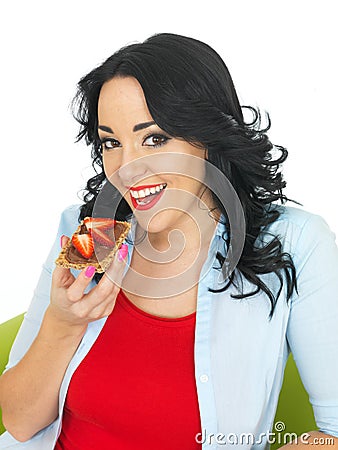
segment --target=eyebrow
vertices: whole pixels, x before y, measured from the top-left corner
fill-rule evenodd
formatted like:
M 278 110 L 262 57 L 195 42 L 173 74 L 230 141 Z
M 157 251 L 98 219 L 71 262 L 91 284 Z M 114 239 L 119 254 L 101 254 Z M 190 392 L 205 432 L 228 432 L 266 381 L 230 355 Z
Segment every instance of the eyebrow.
M 150 122 L 139 123 L 133 127 L 133 132 L 135 132 L 149 127 L 156 124 L 154 121 L 150 121 Z M 103 125 L 99 125 L 98 127 L 100 130 L 108 132 L 113 134 L 114 133 L 112 129 L 110 127 Z

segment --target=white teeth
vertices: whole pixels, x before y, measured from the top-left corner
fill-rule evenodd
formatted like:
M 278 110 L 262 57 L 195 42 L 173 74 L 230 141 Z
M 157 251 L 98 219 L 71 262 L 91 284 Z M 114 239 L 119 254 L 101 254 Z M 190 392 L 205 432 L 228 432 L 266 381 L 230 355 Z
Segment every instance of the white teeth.
M 151 194 L 156 194 L 154 193 L 159 192 L 166 187 L 166 184 L 160 184 L 160 185 L 150 188 L 145 188 L 145 190 L 136 190 L 130 189 L 130 192 L 133 198 L 138 199 L 143 198 Z

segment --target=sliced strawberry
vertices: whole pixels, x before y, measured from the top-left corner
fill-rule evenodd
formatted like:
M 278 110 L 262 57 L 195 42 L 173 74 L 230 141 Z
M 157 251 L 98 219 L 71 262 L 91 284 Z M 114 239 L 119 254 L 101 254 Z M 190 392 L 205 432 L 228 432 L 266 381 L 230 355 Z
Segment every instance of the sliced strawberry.
M 101 230 L 96 228 L 94 228 L 91 230 L 91 234 L 95 242 L 105 246 L 105 247 L 112 248 L 115 246 L 115 242 L 112 240 L 111 240 L 109 236 Z
M 81 255 L 88 259 L 91 257 L 94 251 L 94 245 L 93 240 L 90 234 L 86 233 L 87 234 L 77 234 L 72 237 L 72 242 L 74 246 L 79 252 Z
M 114 227 L 116 222 L 116 220 L 109 218 L 97 218 L 87 217 L 84 219 L 84 223 L 90 232 L 93 228 L 103 230 L 109 229 Z

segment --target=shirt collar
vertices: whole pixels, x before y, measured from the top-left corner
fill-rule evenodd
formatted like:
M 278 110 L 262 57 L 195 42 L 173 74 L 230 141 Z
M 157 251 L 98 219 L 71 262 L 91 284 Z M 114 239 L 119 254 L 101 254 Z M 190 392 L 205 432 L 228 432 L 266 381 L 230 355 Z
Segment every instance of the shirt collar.
M 225 216 L 222 212 L 220 216 L 220 220 L 218 223 L 216 228 L 216 232 L 215 235 L 222 237 L 224 232 L 226 232 L 225 238 L 227 237 L 226 222 Z

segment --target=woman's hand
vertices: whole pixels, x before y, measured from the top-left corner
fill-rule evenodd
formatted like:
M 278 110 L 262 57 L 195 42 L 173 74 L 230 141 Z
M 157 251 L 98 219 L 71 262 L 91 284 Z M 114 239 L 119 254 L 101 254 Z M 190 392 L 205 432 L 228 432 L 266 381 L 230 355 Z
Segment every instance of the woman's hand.
M 123 276 L 126 261 L 115 258 L 108 270 L 97 285 L 86 294 L 84 292 L 95 273 L 89 269 L 82 271 L 76 279 L 67 268 L 56 267 L 52 275 L 50 302 L 43 319 L 37 336 L 28 350 L 18 363 L 0 377 L 0 398 L 3 422 L 10 433 L 19 441 L 25 441 L 31 438 L 34 434 L 54 421 L 58 415 L 59 407 L 59 391 L 66 370 L 85 332 L 89 322 L 108 315 L 112 312 Z M 126 246 L 120 250 L 120 254 L 126 256 Z M 63 237 L 62 246 L 66 244 L 69 238 Z
M 89 322 L 96 320 L 109 315 L 113 310 L 120 287 L 126 263 L 127 245 L 123 244 L 106 272 L 98 284 L 87 293 L 85 291 L 94 276 L 95 271 L 94 267 L 88 267 L 80 273 L 76 279 L 71 273 L 70 270 L 57 266 L 54 270 L 52 278 L 51 295 L 49 309 L 49 316 L 54 318 L 60 323 L 71 327 L 75 326 L 79 328 L 83 327 L 85 329 Z M 63 235 L 61 242 L 62 247 L 68 242 L 69 238 Z

